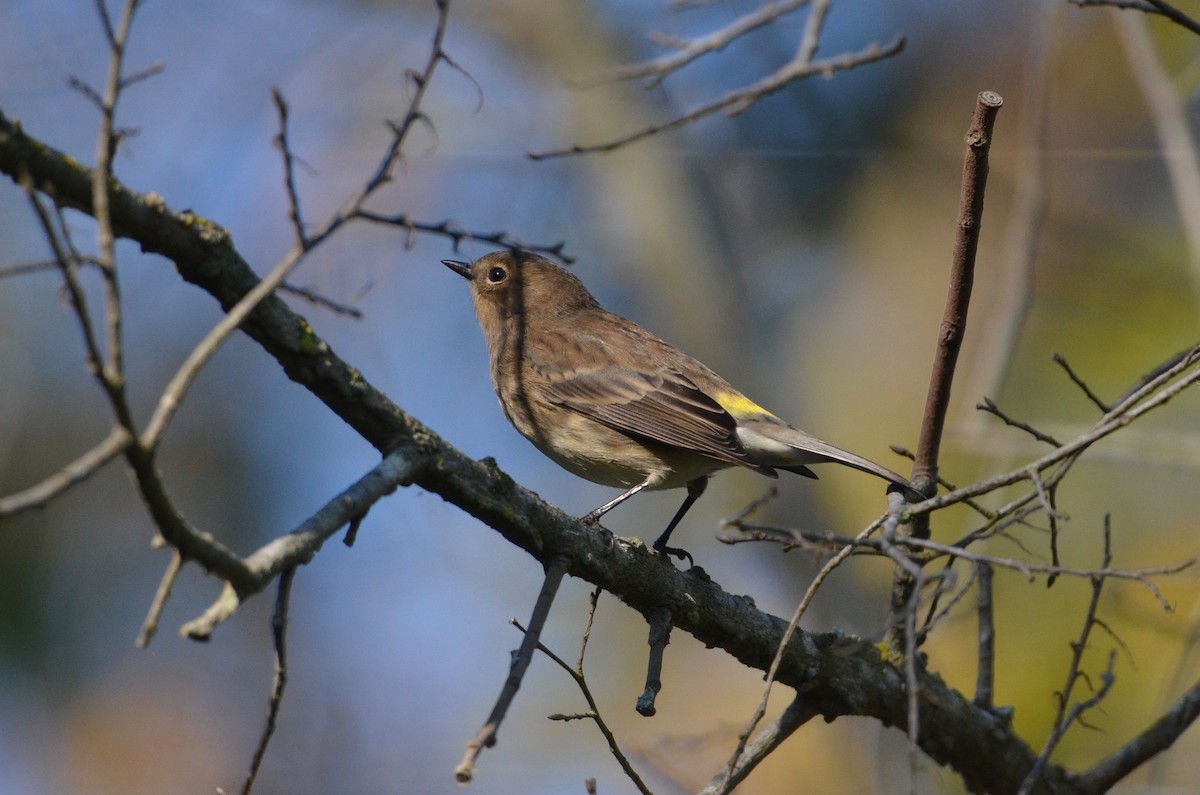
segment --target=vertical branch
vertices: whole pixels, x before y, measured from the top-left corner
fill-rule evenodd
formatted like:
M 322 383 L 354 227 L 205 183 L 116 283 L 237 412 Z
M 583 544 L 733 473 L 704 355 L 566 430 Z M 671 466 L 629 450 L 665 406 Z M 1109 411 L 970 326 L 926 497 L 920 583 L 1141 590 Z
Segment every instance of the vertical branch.
M 545 579 L 535 605 L 521 645 L 513 655 L 509 673 L 496 703 L 481 729 L 468 743 L 464 757 L 455 770 L 456 779 L 461 785 L 470 782 L 473 778 L 475 761 L 483 748 L 495 745 L 498 730 L 518 690 L 535 651 L 555 596 L 571 562 L 567 557 L 554 557 L 546 565 Z
M 120 137 L 114 126 L 117 102 L 124 83 L 122 77 L 125 50 L 133 18 L 138 6 L 138 0 L 126 0 L 118 26 L 113 29 L 104 0 L 97 0 L 97 6 L 109 40 L 111 56 L 100 106 L 101 116 L 101 128 L 97 140 L 95 169 L 93 173 L 92 194 L 94 216 L 96 220 L 99 252 L 98 263 L 104 280 L 106 301 L 106 355 L 103 367 L 104 379 L 110 390 L 120 389 L 123 384 L 123 361 L 121 335 L 120 293 L 115 261 L 115 238 L 109 205 L 109 184 L 112 173 L 112 161 L 119 144 Z
M 967 135 L 956 234 L 946 304 L 941 322 L 911 479 L 916 490 L 928 497 L 934 496 L 937 490 L 939 453 L 957 360 L 965 330 L 973 283 L 974 267 L 982 218 L 984 192 L 988 170 L 988 157 L 995 118 L 1004 100 L 995 92 L 985 90 L 979 94 Z M 890 606 L 890 622 L 887 641 L 895 651 L 900 652 L 908 645 L 903 639 L 907 623 L 906 614 L 916 582 L 904 567 L 897 567 L 894 574 Z M 928 514 L 923 514 L 912 520 L 911 533 L 915 538 L 928 539 L 930 534 Z
M 977 582 L 978 652 L 977 682 L 974 699 L 974 704 L 980 708 L 991 709 L 993 705 L 995 649 L 993 602 L 993 571 L 990 564 L 981 562 L 976 564 Z
M 996 92 L 984 91 L 979 94 L 966 141 L 967 146 L 963 170 L 959 211 L 947 300 L 940 328 L 912 479 L 917 489 L 928 496 L 935 494 L 940 446 L 956 363 L 964 334 L 973 281 L 974 267 L 982 217 L 984 192 L 988 170 L 988 158 L 994 121 L 1003 100 Z
M 672 625 L 672 611 L 666 607 L 657 607 L 648 614 L 649 631 L 648 644 L 650 648 L 644 692 L 637 700 L 635 708 L 638 713 L 646 717 L 653 717 L 656 713 L 655 699 L 662 688 L 661 673 L 665 649 L 669 642 Z
M 266 722 L 257 747 L 253 756 L 251 765 L 242 789 L 242 795 L 249 795 L 261 766 L 269 742 L 275 731 L 278 714 L 287 680 L 286 635 L 291 586 L 296 572 L 296 566 L 284 570 L 280 575 L 275 608 L 272 618 L 272 634 L 275 653 L 275 671 Z

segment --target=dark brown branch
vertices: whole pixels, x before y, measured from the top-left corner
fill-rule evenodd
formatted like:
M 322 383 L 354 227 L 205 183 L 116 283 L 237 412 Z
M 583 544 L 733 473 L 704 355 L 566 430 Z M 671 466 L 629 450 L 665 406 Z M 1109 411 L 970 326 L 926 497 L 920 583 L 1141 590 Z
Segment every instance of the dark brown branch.
M 974 277 L 975 258 L 979 239 L 988 169 L 988 158 L 995 119 L 1003 99 L 993 91 L 979 93 L 966 141 L 959 210 L 946 305 L 940 327 L 913 471 L 912 480 L 918 491 L 928 496 L 935 494 L 940 447 L 957 359 L 965 331 Z
M 570 565 L 570 560 L 564 556 L 555 556 L 548 561 L 544 581 L 532 612 L 528 627 L 525 631 L 521 646 L 514 652 L 509 672 L 496 703 L 481 729 L 468 744 L 463 759 L 455 769 L 455 776 L 460 785 L 470 782 L 474 775 L 475 762 L 483 748 L 495 746 L 499 728 L 523 680 L 524 675 L 538 646 L 539 639 L 560 584 Z

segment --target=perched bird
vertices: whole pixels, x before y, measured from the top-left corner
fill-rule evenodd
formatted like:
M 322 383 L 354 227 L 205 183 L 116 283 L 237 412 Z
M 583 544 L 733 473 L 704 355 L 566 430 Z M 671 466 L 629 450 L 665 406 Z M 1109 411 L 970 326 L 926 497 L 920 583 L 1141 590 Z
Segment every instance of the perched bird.
M 666 546 L 671 533 L 704 490 L 713 472 L 738 465 L 775 478 L 779 469 L 816 479 L 808 464 L 835 462 L 875 475 L 911 491 L 913 486 L 902 475 L 794 428 L 742 394 L 712 370 L 631 321 L 603 309 L 575 275 L 543 257 L 527 252 L 497 251 L 469 263 L 445 259 L 442 263 L 469 281 L 475 311 L 489 350 L 492 383 L 507 419 L 544 454 L 574 474 L 600 484 L 627 490 L 582 518 L 590 524 L 643 489 L 687 488 L 687 498 L 652 548 L 691 561 L 686 551 Z

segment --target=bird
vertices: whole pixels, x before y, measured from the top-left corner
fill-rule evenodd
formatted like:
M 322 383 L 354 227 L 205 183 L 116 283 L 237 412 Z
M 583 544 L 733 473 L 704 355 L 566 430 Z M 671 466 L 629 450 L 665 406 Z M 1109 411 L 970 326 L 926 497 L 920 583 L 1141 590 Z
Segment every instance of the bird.
M 596 483 L 625 491 L 581 518 L 586 524 L 598 524 L 601 517 L 643 490 L 686 488 L 686 499 L 651 548 L 695 565 L 690 553 L 667 545 L 671 535 L 716 472 L 736 465 L 776 479 L 779 469 L 815 479 L 811 464 L 837 463 L 881 478 L 913 494 L 913 485 L 900 474 L 793 427 L 737 390 L 713 370 L 630 320 L 604 309 L 574 273 L 538 254 L 520 249 L 495 251 L 470 262 L 447 259 L 441 263 L 468 281 L 475 311 L 488 348 L 492 384 L 507 420 L 541 452 L 571 473 Z

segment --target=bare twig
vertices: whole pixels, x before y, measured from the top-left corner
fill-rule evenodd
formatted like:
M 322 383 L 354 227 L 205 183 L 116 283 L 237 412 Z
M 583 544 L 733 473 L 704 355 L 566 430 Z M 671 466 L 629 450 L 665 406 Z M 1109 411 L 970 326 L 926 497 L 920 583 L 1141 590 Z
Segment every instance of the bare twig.
M 739 785 L 758 765 L 798 729 L 818 714 L 817 710 L 803 696 L 797 695 L 777 718 L 764 727 L 754 739 L 745 746 L 731 774 L 726 769 L 716 775 L 700 795 L 716 795 L 730 792 L 732 787 Z
M 504 231 L 486 233 L 467 230 L 455 222 L 448 220 L 437 222 L 425 222 L 413 220 L 405 213 L 386 215 L 361 208 L 355 215 L 359 218 L 376 223 L 400 227 L 409 233 L 405 244 L 411 246 L 415 240 L 413 236 L 415 232 L 422 232 L 441 235 L 450 238 L 454 252 L 459 252 L 462 242 L 485 242 L 514 251 L 529 251 L 543 254 L 557 259 L 565 264 L 572 264 L 576 258 L 564 252 L 566 242 L 562 241 L 552 244 L 533 244 L 524 242 Z
M 1077 780 L 1085 792 L 1106 792 L 1113 788 L 1118 781 L 1156 755 L 1171 747 L 1175 742 L 1200 716 L 1200 682 L 1197 682 L 1186 692 L 1157 720 L 1132 740 L 1088 770 L 1078 775 Z
M 545 578 L 521 645 L 513 655 L 510 671 L 495 705 L 479 732 L 469 741 L 463 758 L 455 770 L 456 779 L 462 784 L 473 780 L 475 761 L 482 749 L 495 745 L 498 730 L 520 686 L 538 643 L 543 628 L 559 586 L 570 564 L 569 558 L 559 556 L 547 562 Z
M 271 738 L 275 731 L 277 719 L 287 681 L 286 637 L 291 588 L 297 568 L 293 567 L 285 570 L 279 576 L 277 596 L 272 619 L 272 631 L 275 665 L 271 692 L 265 724 L 254 753 L 249 770 L 241 791 L 242 795 L 249 795 L 259 771 Z
M 857 545 L 885 524 L 885 520 L 879 520 L 865 529 L 850 543 L 845 544 L 821 569 L 810 584 L 792 616 L 777 648 L 776 653 L 768 670 L 761 699 L 747 726 L 739 736 L 739 741 L 723 772 L 709 787 L 712 792 L 724 795 L 732 791 L 733 787 L 747 775 L 762 757 L 756 751 L 751 755 L 746 755 L 747 744 L 756 727 L 765 715 L 771 690 L 785 651 L 798 627 L 800 621 L 819 588 L 827 578 L 853 551 Z
M 916 491 L 929 498 L 937 493 L 939 453 L 959 351 L 964 337 L 974 278 L 975 257 L 978 245 L 988 170 L 988 159 L 995 119 L 1003 102 L 999 94 L 984 90 L 978 96 L 967 134 L 955 239 L 944 311 L 939 330 L 911 478 Z M 916 622 L 907 612 L 916 608 L 913 594 L 922 579 L 905 566 L 897 566 L 893 573 L 887 641 L 898 652 L 908 624 Z M 928 538 L 931 534 L 927 515 L 912 513 L 908 532 L 916 538 Z M 911 639 L 903 639 L 903 645 L 906 649 Z M 915 748 L 915 739 L 910 737 L 910 743 Z
M 305 230 L 299 195 L 295 179 L 295 158 L 289 145 L 288 130 L 289 107 L 279 88 L 275 86 L 272 90 L 272 99 L 277 111 L 279 122 L 279 131 L 276 136 L 275 141 L 283 157 L 285 183 L 289 204 L 289 218 L 296 236 L 296 244 L 301 249 L 307 249 L 309 245 Z
M 207 640 L 217 626 L 235 612 L 243 599 L 264 589 L 279 573 L 310 561 L 326 541 L 342 527 L 367 513 L 370 507 L 401 485 L 409 485 L 423 462 L 407 448 L 402 448 L 390 454 L 362 477 L 290 532 L 272 540 L 245 558 L 236 558 L 231 565 L 213 568 L 227 583 L 227 587 L 205 614 L 184 626 L 180 633 L 195 640 Z
M 573 669 L 560 657 L 539 642 L 535 647 L 570 675 L 580 689 L 589 707 L 589 712 L 575 715 L 551 714 L 548 719 L 563 721 L 581 719 L 592 720 L 605 738 L 610 751 L 629 779 L 643 795 L 650 795 L 650 791 L 634 769 L 628 758 L 620 748 L 615 736 L 603 718 L 586 680 L 583 670 L 583 658 L 595 613 L 597 602 L 601 589 L 597 588 L 591 595 L 589 612 L 582 638 L 577 665 Z M 513 619 L 512 624 L 524 634 L 528 631 L 518 622 Z
M 363 312 L 343 301 L 338 301 L 321 294 L 309 287 L 294 285 L 285 281 L 279 285 L 279 291 L 289 293 L 305 300 L 313 304 L 327 309 L 336 314 L 343 315 L 358 319 L 363 318 Z
M 1050 733 L 1037 760 L 1021 784 L 1018 795 L 1026 795 L 1034 786 L 1043 767 L 1071 724 L 1079 719 L 1083 712 L 1099 703 L 1107 694 L 1114 680 L 1113 671 L 1115 652 L 1110 652 L 1106 670 L 1102 675 L 1102 686 L 1089 698 L 1072 706 L 1071 696 L 1076 684 L 1086 676 L 1082 670 L 1082 661 L 1093 628 L 1098 625 L 1097 612 L 1105 580 L 1105 576 L 1094 576 L 1092 580 L 1092 592 L 1079 639 L 1071 644 L 1072 654 L 1064 687 L 1057 696 L 1058 708 Z M 1103 529 L 1103 551 L 1101 568 L 1107 570 L 1112 563 L 1110 517 L 1105 515 Z
M 706 35 L 682 42 L 675 49 L 674 53 L 654 60 L 628 65 L 594 77 L 570 81 L 571 86 L 578 88 L 589 88 L 600 84 L 644 78 L 650 78 L 645 87 L 654 88 L 661 84 L 664 79 L 704 55 L 722 50 L 738 38 L 754 30 L 775 22 L 780 18 L 806 4 L 810 0 L 781 0 L 777 2 L 768 2 L 751 12 L 739 17 L 729 24 Z
M 735 40 L 778 19 L 805 4 L 810 4 L 810 9 L 795 55 L 776 71 L 752 84 L 728 92 L 665 123 L 655 124 L 605 143 L 528 153 L 531 159 L 538 160 L 577 154 L 610 152 L 647 137 L 677 129 L 719 112 L 735 115 L 742 113 L 759 100 L 799 80 L 816 75 L 828 77 L 835 73 L 878 61 L 899 53 L 906 43 L 902 35 L 886 45 L 872 44 L 863 50 L 818 61 L 814 60 L 825 18 L 831 6 L 831 0 L 780 0 L 767 3 L 713 33 L 690 41 L 672 41 L 675 53 L 659 59 L 618 69 L 593 79 L 575 83 L 584 86 L 607 82 L 649 77 L 648 87 L 657 86 L 667 77 L 703 56 L 721 50 Z
M 1061 446 L 1060 442 L 1051 435 L 1043 433 L 1027 423 L 1014 419 L 1000 409 L 993 400 L 985 396 L 980 403 L 976 403 L 976 409 L 993 415 L 1009 426 L 1024 430 L 1037 440 L 1056 447 Z
M 1074 370 L 1063 356 L 1056 351 L 1052 357 L 1054 362 L 1062 368 L 1070 379 L 1102 413 L 1106 413 L 1110 411 L 1112 407 L 1101 399 L 1090 387 Z
M 182 568 L 183 558 L 177 549 L 172 551 L 168 564 L 159 586 L 153 599 L 140 633 L 135 643 L 140 648 L 146 647 L 157 632 L 162 612 L 171 594 L 175 582 Z
M 1191 349 L 1188 355 L 1119 402 L 1086 433 L 1020 468 L 926 500 L 908 508 L 910 514 L 929 513 L 1028 478 L 1030 469 L 1040 472 L 1053 465 L 1074 457 L 1092 445 L 1151 411 L 1164 405 L 1177 395 L 1200 380 L 1200 368 L 1184 373 L 1193 363 L 1200 350 L 1200 346 Z M 1177 377 L 1174 383 L 1166 384 Z
M 76 485 L 83 482 L 107 463 L 120 455 L 134 439 L 123 427 L 117 426 L 111 429 L 107 437 L 94 447 L 39 483 L 21 491 L 0 499 L 0 519 L 15 515 L 29 510 L 43 507 L 56 497 Z
M 141 445 L 149 451 L 156 447 L 186 393 L 199 373 L 223 343 L 265 297 L 272 294 L 308 253 L 331 236 L 348 221 L 358 216 L 365 202 L 383 185 L 389 181 L 400 157 L 403 144 L 413 125 L 425 118 L 420 106 L 437 65 L 445 59 L 442 44 L 448 19 L 448 0 L 435 0 L 439 13 L 430 53 L 423 70 L 410 75 L 417 88 L 402 121 L 392 125 L 393 135 L 385 154 L 363 186 L 346 200 L 341 207 L 311 235 L 302 238 L 267 275 L 239 300 L 192 351 L 167 386 L 144 433 L 140 437 Z

